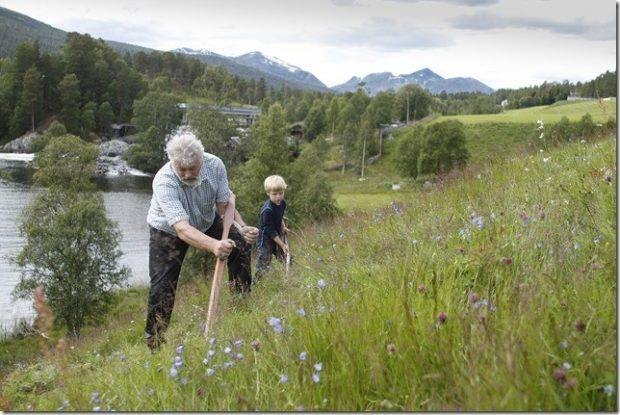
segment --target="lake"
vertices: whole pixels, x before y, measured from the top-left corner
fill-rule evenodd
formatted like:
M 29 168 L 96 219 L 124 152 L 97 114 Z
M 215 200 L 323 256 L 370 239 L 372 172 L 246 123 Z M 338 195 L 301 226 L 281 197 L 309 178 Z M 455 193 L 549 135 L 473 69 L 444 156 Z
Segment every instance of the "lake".
M 10 329 L 21 318 L 31 319 L 34 313 L 31 301 L 12 301 L 11 292 L 19 280 L 20 270 L 8 259 L 18 253 L 24 244 L 24 240 L 19 233 L 19 227 L 22 209 L 30 203 L 37 191 L 32 185 L 33 170 L 27 167 L 22 160 L 10 160 L 0 155 L 0 173 L 11 176 L 9 180 L 0 179 L 0 331 Z M 96 184 L 104 193 L 104 202 L 108 217 L 116 221 L 122 233 L 120 248 L 123 253 L 120 262 L 128 266 L 132 272 L 129 281 L 131 285 L 148 283 L 148 251 L 149 233 L 146 218 L 150 203 L 152 177 L 119 176 L 115 177 L 95 179 Z

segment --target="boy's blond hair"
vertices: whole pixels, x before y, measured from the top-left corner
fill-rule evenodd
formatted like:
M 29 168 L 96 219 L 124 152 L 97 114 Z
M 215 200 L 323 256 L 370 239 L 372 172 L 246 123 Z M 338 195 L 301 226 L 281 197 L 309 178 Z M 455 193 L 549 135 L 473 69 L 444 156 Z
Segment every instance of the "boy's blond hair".
M 287 187 L 287 185 L 282 177 L 278 175 L 271 175 L 265 179 L 264 184 L 264 190 L 268 193 L 275 191 L 284 191 Z

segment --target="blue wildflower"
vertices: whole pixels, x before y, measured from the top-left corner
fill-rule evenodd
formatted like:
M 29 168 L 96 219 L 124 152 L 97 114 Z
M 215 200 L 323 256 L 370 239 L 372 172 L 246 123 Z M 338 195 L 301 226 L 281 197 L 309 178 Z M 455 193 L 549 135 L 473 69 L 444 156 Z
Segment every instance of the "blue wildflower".
M 302 316 L 300 317 L 304 317 L 306 316 L 306 312 L 304 308 L 301 308 L 297 310 L 298 315 Z
M 206 372 L 207 374 L 207 376 L 212 376 L 215 372 L 215 370 L 211 368 L 207 368 Z
M 184 377 L 180 379 L 182 380 L 180 381 L 182 385 L 187 385 L 188 381 L 188 377 Z
M 180 355 L 183 354 L 184 350 L 184 346 L 183 345 L 179 345 L 176 349 L 176 354 Z
M 609 396 L 611 396 L 614 392 L 615 389 L 613 385 L 611 384 L 607 384 L 603 389 L 605 393 Z
M 282 384 L 284 384 L 288 382 L 288 380 L 289 380 L 287 375 L 282 374 L 281 376 L 280 374 L 279 382 Z
M 235 356 L 236 359 L 238 360 L 242 360 L 244 359 L 244 355 L 240 353 L 237 353 Z
M 320 382 L 320 377 L 318 373 L 313 373 L 312 378 L 313 382 L 318 383 Z
M 305 351 L 300 353 L 299 358 L 301 361 L 305 361 L 307 357 L 307 351 L 306 353 Z
M 282 320 L 278 318 L 274 317 L 271 317 L 268 322 L 268 323 L 273 329 L 277 334 L 282 333 L 283 329 L 282 324 Z
M 213 350 L 209 350 L 208 352 L 208 356 L 211 357 L 215 356 L 216 352 Z
M 226 354 L 230 354 L 232 350 L 230 347 L 226 347 L 224 350 L 225 355 Z
M 319 279 L 317 282 L 317 286 L 322 289 L 325 288 L 327 284 L 326 283 L 323 279 Z
M 233 344 L 234 344 L 234 346 L 238 348 L 242 346 L 243 344 L 243 340 L 235 340 Z
M 323 366 L 321 362 L 314 364 L 315 371 L 319 372 L 321 371 Z
M 173 366 L 173 367 L 169 369 L 169 373 L 168 373 L 170 377 L 176 378 L 178 375 L 179 374 L 177 369 Z

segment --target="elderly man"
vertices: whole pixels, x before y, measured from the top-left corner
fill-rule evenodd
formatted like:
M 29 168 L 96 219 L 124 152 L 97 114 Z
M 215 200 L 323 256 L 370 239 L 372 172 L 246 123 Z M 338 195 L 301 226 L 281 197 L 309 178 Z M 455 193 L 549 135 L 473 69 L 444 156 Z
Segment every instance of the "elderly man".
M 172 138 L 167 145 L 166 150 L 170 161 L 159 170 L 153 181 L 153 194 L 147 220 L 150 227 L 149 263 L 150 287 L 145 335 L 148 347 L 152 350 L 157 349 L 163 340 L 163 335 L 169 323 L 174 304 L 176 287 L 184 258 L 189 246 L 209 251 L 221 259 L 228 258 L 229 279 L 234 289 L 240 292 L 249 292 L 252 284 L 250 245 L 255 242 L 258 232 L 256 228 L 247 226 L 236 210 L 233 218 L 241 227 L 241 233 L 233 226 L 230 232 L 230 239 L 222 240 L 223 224 L 221 217 L 233 195 L 229 188 L 225 166 L 219 158 L 204 151 L 202 143 L 191 133 L 186 132 Z

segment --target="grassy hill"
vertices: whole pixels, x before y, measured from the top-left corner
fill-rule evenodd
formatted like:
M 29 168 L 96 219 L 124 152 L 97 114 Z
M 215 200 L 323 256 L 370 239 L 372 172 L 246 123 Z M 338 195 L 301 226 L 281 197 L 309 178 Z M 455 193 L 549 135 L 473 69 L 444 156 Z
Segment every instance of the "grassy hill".
M 250 298 L 236 298 L 225 290 L 212 345 L 200 336 L 200 325 L 206 314 L 210 287 L 198 276 L 181 287 L 166 346 L 157 354 L 149 354 L 142 340 L 146 291 L 132 290 L 104 327 L 89 330 L 79 342 L 56 357 L 14 371 L 1 387 L 4 410 L 72 410 L 179 411 L 270 410 L 427 411 L 444 410 L 617 411 L 616 386 L 616 145 L 614 136 L 599 142 L 569 145 L 549 152 L 510 157 L 502 164 L 487 166 L 444 180 L 443 184 L 413 192 L 400 204 L 365 213 L 353 212 L 296 232 L 291 241 L 296 263 L 288 279 L 279 268 L 258 283 Z M 268 323 L 272 317 L 281 319 L 283 330 L 280 334 Z M 170 372 L 176 355 L 183 361 L 177 376 Z M 254 339 L 261 343 L 258 351 L 249 346 Z
M 543 120 L 546 123 L 553 123 L 559 121 L 563 116 L 567 116 L 571 121 L 577 121 L 586 113 L 590 113 L 595 121 L 602 122 L 607 121 L 610 117 L 615 119 L 616 115 L 616 101 L 615 98 L 609 101 L 560 101 L 548 106 L 540 106 L 514 110 L 510 110 L 497 114 L 446 116 L 439 117 L 431 122 L 436 122 L 451 119 L 457 119 L 465 124 L 492 123 L 535 123 L 539 120 Z

